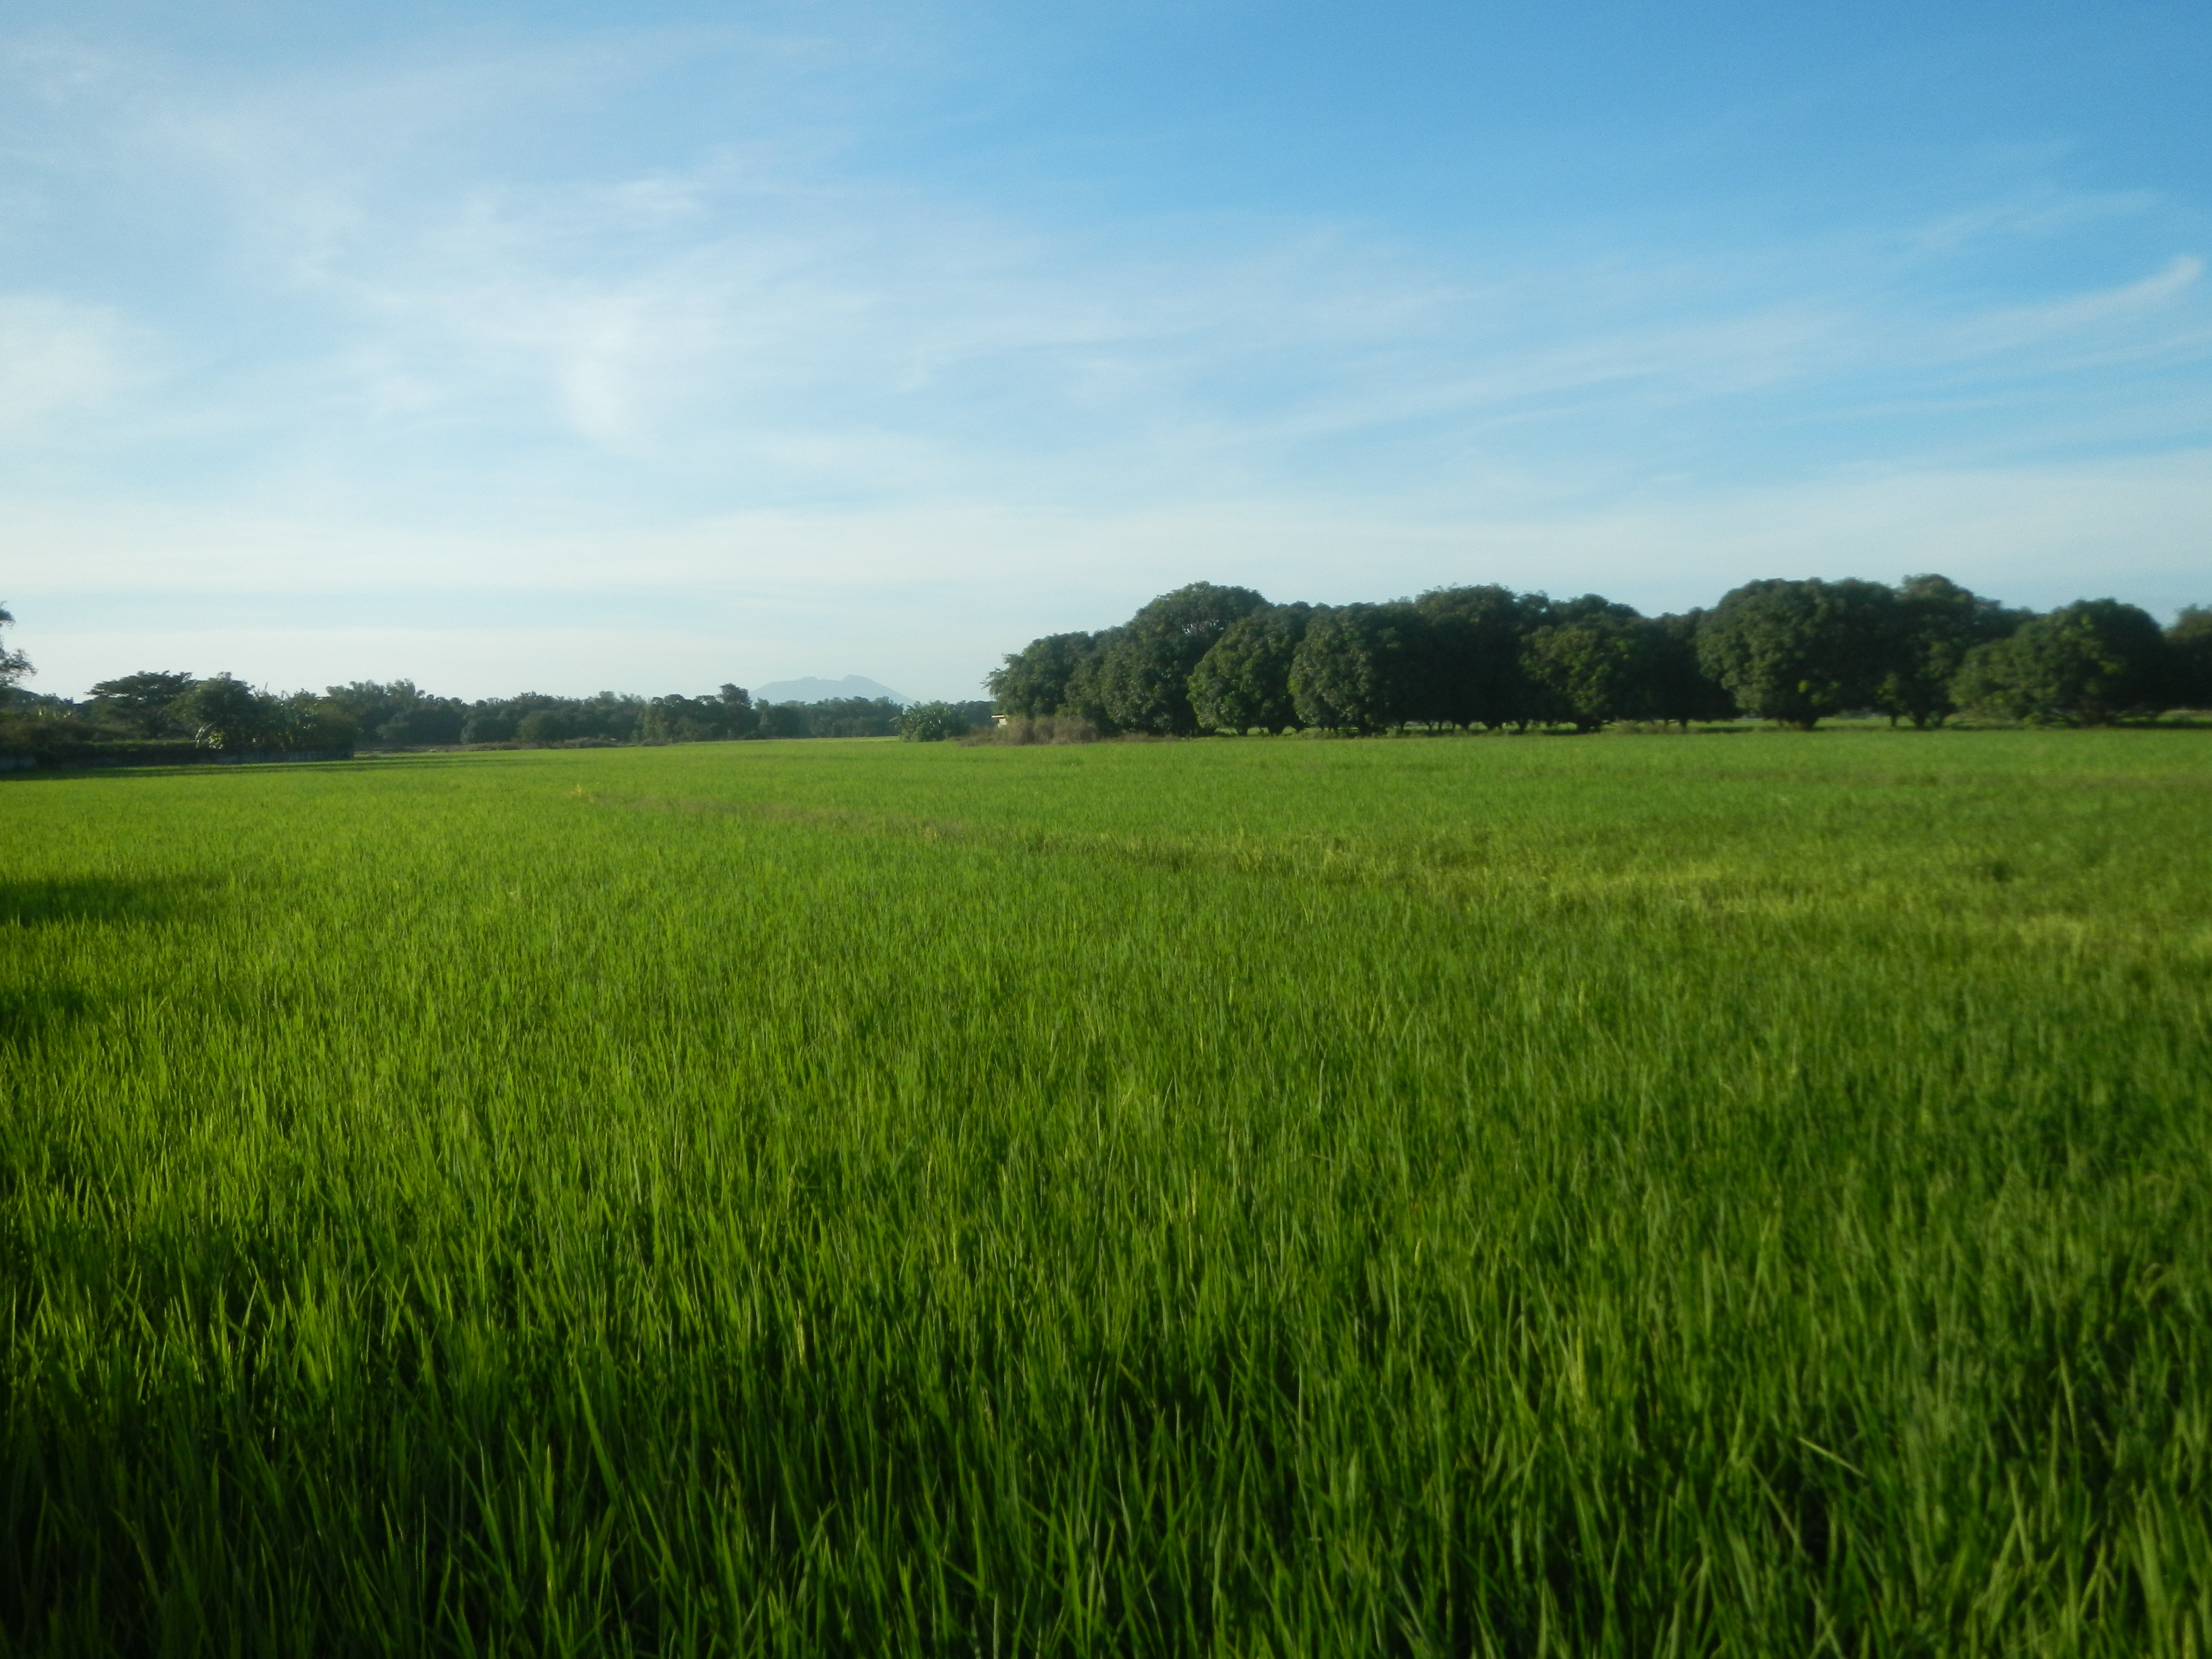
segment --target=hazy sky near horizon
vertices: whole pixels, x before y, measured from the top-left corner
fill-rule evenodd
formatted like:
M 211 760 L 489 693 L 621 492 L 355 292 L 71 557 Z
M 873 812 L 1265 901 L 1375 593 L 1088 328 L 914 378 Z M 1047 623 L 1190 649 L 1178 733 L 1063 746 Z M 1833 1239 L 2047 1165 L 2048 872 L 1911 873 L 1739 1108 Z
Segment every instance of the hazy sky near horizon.
M 442 692 L 668 690 L 860 672 L 919 696 L 970 696 L 997 655 L 1042 632 L 1109 624 L 1164 587 L 1203 578 L 1331 602 L 1480 580 L 1680 609 L 1757 575 L 1948 574 L 2015 604 L 2111 593 L 2165 613 L 2212 595 L 2212 6 L 2189 4 L 1474 4 L 1000 3 L 169 5 L 16 0 L 0 16 L 0 592 L 50 692 L 143 667 L 231 672 L 280 688 L 405 675 Z

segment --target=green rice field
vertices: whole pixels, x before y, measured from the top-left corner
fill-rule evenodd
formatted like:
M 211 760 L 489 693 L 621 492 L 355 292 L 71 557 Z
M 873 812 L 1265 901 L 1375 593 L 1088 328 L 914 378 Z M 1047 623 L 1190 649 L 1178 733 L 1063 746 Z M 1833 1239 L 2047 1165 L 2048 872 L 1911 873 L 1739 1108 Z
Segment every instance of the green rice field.
M 1472 1654 L 1521 1656 L 2212 1655 L 2212 733 L 1840 731 L 1659 737 L 1270 739 L 1042 748 L 793 742 L 368 758 L 352 763 L 0 778 L 0 1646 L 16 1654 Z

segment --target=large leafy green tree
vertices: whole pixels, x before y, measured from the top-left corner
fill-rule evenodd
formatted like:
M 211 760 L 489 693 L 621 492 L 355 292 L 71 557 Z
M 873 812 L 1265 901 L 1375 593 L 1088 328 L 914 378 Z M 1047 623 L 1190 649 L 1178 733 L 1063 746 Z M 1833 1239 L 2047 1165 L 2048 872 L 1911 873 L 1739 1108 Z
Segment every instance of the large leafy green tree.
M 1042 636 L 1019 652 L 1007 655 L 1000 667 L 990 672 L 985 682 L 999 713 L 1011 716 L 1037 718 L 1070 713 L 1070 682 L 1082 664 L 1097 651 L 1097 636 L 1087 632 L 1071 632 Z
M 2079 601 L 2027 621 L 2005 638 L 1977 647 L 1968 654 L 1953 691 L 1960 705 L 1978 711 L 2036 723 L 2099 725 L 2129 715 L 2151 713 L 2166 704 L 2169 682 L 2166 638 L 2153 617 L 2139 608 L 2109 598 Z
M 98 683 L 92 687 L 91 704 L 94 714 L 118 722 L 142 738 L 156 738 L 177 731 L 180 724 L 173 706 L 197 684 L 192 674 L 180 672 L 145 671 Z
M 1314 610 L 1300 602 L 1249 612 L 1230 625 L 1191 672 L 1188 687 L 1194 712 L 1202 727 L 1239 734 L 1258 727 L 1275 736 L 1297 721 L 1290 685 L 1291 665 Z
M 1075 663 L 1066 681 L 1062 702 L 1055 713 L 1087 724 L 1103 733 L 1115 731 L 1115 724 L 1106 705 L 1105 676 L 1108 663 L 1127 631 L 1125 626 L 1103 630 L 1092 636 L 1095 648 Z
M 1519 595 L 1499 585 L 1440 587 L 1423 593 L 1414 605 L 1424 628 L 1416 648 L 1418 686 L 1413 695 L 1413 717 L 1425 723 L 1459 726 L 1524 726 L 1538 717 L 1538 697 L 1522 665 L 1528 636 L 1553 620 L 1551 604 L 1542 594 Z
M 1267 605 L 1265 598 L 1251 589 L 1199 581 L 1161 596 L 1143 606 L 1099 653 L 1096 668 L 1096 696 L 1108 723 L 1117 731 L 1188 735 L 1198 730 L 1199 720 L 1190 701 L 1188 681 L 1194 668 L 1235 622 Z
M 1994 600 L 1975 594 L 1939 574 L 1909 576 L 1899 587 L 1892 615 L 1892 635 L 1882 675 L 1875 685 L 1873 703 L 1893 718 L 1908 718 L 1917 728 L 1939 724 L 1957 708 L 1950 690 L 1969 653 L 1978 646 L 2003 638 L 2023 622 L 2028 613 L 2008 611 Z
M 1425 620 L 1413 605 L 1399 604 L 1316 608 L 1309 619 L 1304 638 L 1294 653 L 1289 685 L 1298 723 L 1307 726 L 1363 733 L 1375 732 L 1413 719 Z
M 1645 703 L 1650 719 L 1677 723 L 1686 730 L 1693 723 L 1729 720 L 1739 711 L 1729 690 L 1705 672 L 1698 655 L 1697 636 L 1706 613 L 1700 608 L 1664 615 L 1644 624 L 1647 639 Z
M 1558 620 L 1537 627 L 1528 635 L 1520 665 L 1531 690 L 1535 717 L 1548 723 L 1571 725 L 1589 732 L 1613 720 L 1644 717 L 1651 700 L 1652 662 L 1656 645 L 1645 619 L 1632 608 L 1590 595 L 1558 607 Z
M 2183 609 L 2173 625 L 2166 630 L 2168 676 L 2167 707 L 2212 711 L 2212 607 L 2192 606 Z
M 1883 584 L 1854 579 L 1835 581 L 1767 579 L 1732 589 L 1703 620 L 1698 633 L 1698 656 L 1705 672 L 1728 689 L 1741 708 L 1760 717 L 1809 729 L 1822 717 L 1875 706 L 1895 648 L 1896 592 Z

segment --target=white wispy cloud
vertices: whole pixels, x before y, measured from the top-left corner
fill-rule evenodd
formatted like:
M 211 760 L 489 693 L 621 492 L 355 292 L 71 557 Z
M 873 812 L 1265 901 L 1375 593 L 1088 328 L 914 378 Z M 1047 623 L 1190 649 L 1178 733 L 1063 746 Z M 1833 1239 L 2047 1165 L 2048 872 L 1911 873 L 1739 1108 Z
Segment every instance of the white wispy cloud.
M 147 378 L 144 343 L 113 309 L 42 294 L 0 294 L 0 431 L 17 438 L 76 416 L 95 411 Z
M 2119 285 L 2073 295 L 2035 305 L 2000 307 L 1964 322 L 1954 331 L 1953 348 L 1960 356 L 2005 353 L 2056 344 L 2069 362 L 2084 348 L 2105 354 L 2116 350 L 2138 356 L 2201 356 L 2212 347 L 2212 319 L 2201 310 L 2180 313 L 2179 302 L 2193 295 L 2205 267 L 2201 258 L 2178 254 L 2156 272 Z
M 40 210 L 0 231 L 0 263 L 26 257 L 63 198 L 91 201 L 111 226 L 145 217 L 173 268 L 132 279 L 127 228 L 80 292 L 41 275 L 0 300 L 0 427 L 112 450 L 67 488 L 0 464 L 0 532 L 19 567 L 7 590 L 114 601 L 161 592 L 320 603 L 402 591 L 452 608 L 453 628 L 286 625 L 232 633 L 272 663 L 362 653 L 342 673 L 381 672 L 364 640 L 425 653 L 469 637 L 549 640 L 576 623 L 501 622 L 483 596 L 514 587 L 579 607 L 606 591 L 721 607 L 712 636 L 661 623 L 694 682 L 729 676 L 713 655 L 837 628 L 878 653 L 866 660 L 770 659 L 764 672 L 854 667 L 915 690 L 960 692 L 1024 605 L 1040 627 L 1103 621 L 1154 587 L 1201 574 L 1333 599 L 1477 576 L 1680 604 L 1712 597 L 1722 572 L 1946 569 L 2014 598 L 2044 598 L 2120 523 L 2148 595 L 2201 555 L 2211 436 L 2202 374 L 2212 342 L 2200 257 L 2185 246 L 2037 285 L 1946 281 L 1956 263 L 2156 216 L 2148 192 L 2008 187 L 1943 216 L 1729 246 L 1425 243 L 1347 220 L 1131 216 L 1077 226 L 856 161 L 854 102 L 809 91 L 844 47 L 816 36 L 750 37 L 641 34 L 214 83 L 170 64 L 45 44 L 0 54 L 3 188 Z M 669 66 L 711 50 L 752 100 L 711 140 L 579 161 L 558 137 L 575 112 L 643 109 Z M 889 619 L 860 620 L 848 599 L 906 582 L 921 595 Z M 2133 364 L 2182 374 L 2159 402 L 2120 372 Z M 125 649 L 113 628 L 76 633 L 87 653 Z M 52 682 L 73 671 L 68 646 L 40 648 Z

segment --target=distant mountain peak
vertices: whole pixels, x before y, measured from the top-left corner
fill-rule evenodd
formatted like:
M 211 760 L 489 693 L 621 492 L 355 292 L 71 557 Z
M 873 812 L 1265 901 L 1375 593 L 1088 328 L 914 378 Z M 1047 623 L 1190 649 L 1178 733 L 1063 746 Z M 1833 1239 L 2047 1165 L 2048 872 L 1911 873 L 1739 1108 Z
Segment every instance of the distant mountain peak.
M 754 689 L 751 694 L 756 703 L 815 702 L 847 698 L 886 698 L 904 707 L 915 701 L 873 680 L 855 674 L 836 680 L 811 677 L 770 683 Z

